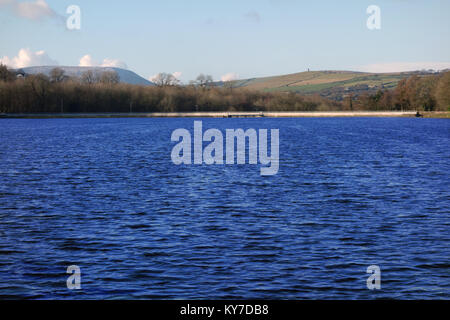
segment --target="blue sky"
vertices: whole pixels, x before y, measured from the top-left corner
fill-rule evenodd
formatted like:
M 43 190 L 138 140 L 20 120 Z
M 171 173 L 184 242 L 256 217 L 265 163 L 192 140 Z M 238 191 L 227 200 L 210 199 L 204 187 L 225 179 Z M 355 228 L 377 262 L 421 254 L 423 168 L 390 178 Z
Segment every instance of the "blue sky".
M 184 83 L 194 78 L 200 73 L 211 74 L 215 79 L 244 78 L 284 74 L 308 70 L 357 70 L 386 72 L 425 68 L 450 68 L 450 0 L 344 0 L 340 1 L 330 0 L 301 1 L 289 0 L 242 0 L 238 1 L 192 0 L 137 1 L 71 0 L 0 0 L 0 60 L 10 65 L 44 64 L 79 65 L 82 57 L 84 65 L 111 65 L 124 66 L 147 78 L 160 72 L 176 73 Z M 66 9 L 70 5 L 78 5 L 81 10 L 81 30 L 68 31 L 65 25 Z M 368 5 L 378 5 L 381 10 L 381 30 L 369 30 L 365 24 L 369 16 L 366 12 Z

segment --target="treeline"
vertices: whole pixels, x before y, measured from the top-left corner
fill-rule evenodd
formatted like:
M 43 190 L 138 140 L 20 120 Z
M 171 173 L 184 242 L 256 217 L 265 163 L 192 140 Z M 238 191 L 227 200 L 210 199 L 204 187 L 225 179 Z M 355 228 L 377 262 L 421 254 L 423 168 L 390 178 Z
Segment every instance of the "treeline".
M 234 88 L 230 86 L 226 88 L 220 88 L 209 85 L 197 85 L 181 86 L 163 82 L 158 86 L 144 86 L 121 84 L 118 78 L 112 74 L 100 74 L 84 73 L 80 79 L 71 79 L 63 75 L 60 69 L 53 70 L 49 76 L 41 75 L 30 75 L 19 79 L 9 74 L 7 68 L 0 68 L 0 92 L 0 113 L 66 113 L 115 112 L 119 113 L 130 112 L 163 112 L 226 111 L 299 111 L 338 110 L 342 107 L 339 103 L 328 101 L 320 97 L 306 97 L 295 94 L 267 93 Z
M 428 111 L 450 111 L 450 71 L 445 73 L 420 77 L 416 75 L 400 81 L 395 89 L 391 90 L 378 91 L 376 94 L 368 95 L 364 95 L 355 100 L 349 97 L 347 102 L 344 104 L 347 109 L 376 111 L 383 110 L 401 111 L 405 110 Z
M 0 64 L 0 113 L 92 113 L 113 112 L 117 113 L 140 112 L 179 112 L 238 111 L 304 111 L 385 110 L 450 111 L 450 71 L 444 74 L 422 77 L 415 76 L 403 81 L 393 90 L 380 91 L 374 95 L 366 95 L 355 99 L 350 97 L 342 103 L 328 100 L 319 96 L 304 96 L 293 93 L 271 93 L 234 88 L 231 82 L 223 88 L 215 87 L 207 77 L 202 81 L 185 86 L 181 86 L 169 79 L 162 78 L 157 87 L 121 84 L 118 75 L 113 72 L 97 74 L 87 71 L 79 80 L 66 77 L 63 70 L 56 68 L 47 76 L 42 74 L 19 77 Z

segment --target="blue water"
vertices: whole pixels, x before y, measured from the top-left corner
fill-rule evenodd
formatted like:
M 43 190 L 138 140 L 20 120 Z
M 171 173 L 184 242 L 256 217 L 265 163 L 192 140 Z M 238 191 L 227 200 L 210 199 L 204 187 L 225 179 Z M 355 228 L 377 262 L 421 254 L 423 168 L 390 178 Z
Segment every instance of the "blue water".
M 378 118 L 330 119 L 203 119 L 203 127 L 222 129 L 251 128 L 280 129 L 280 172 L 275 176 L 261 177 L 258 166 L 174 166 L 170 159 L 172 130 L 179 128 L 193 129 L 193 119 L 96 119 L 0 120 L 0 298 L 51 299 L 239 299 L 243 298 L 302 299 L 423 299 L 450 298 L 450 121 L 434 119 Z M 81 291 L 68 291 L 66 268 L 77 264 L 81 269 Z M 377 264 L 381 269 L 381 290 L 368 291 L 366 268 Z

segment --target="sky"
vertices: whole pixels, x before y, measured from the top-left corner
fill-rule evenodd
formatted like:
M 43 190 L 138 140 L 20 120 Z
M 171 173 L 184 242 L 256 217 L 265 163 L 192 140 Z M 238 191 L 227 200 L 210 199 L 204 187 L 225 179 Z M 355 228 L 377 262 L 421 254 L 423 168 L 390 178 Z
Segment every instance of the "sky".
M 115 66 L 129 69 L 148 79 L 161 72 L 172 73 L 185 83 L 202 73 L 212 75 L 215 80 L 231 80 L 294 73 L 309 70 L 349 70 L 379 72 L 450 68 L 450 0 L 316 0 L 312 1 L 290 0 L 166 0 L 162 1 L 144 0 L 115 1 L 97 0 L 0 0 L 0 58 L 2 63 L 12 67 L 22 67 L 39 65 L 84 66 Z M 71 4 L 80 7 L 80 29 L 68 30 L 66 22 L 71 15 L 66 12 Z M 369 30 L 366 22 L 374 14 L 366 9 L 375 4 L 380 10 L 380 29 Z

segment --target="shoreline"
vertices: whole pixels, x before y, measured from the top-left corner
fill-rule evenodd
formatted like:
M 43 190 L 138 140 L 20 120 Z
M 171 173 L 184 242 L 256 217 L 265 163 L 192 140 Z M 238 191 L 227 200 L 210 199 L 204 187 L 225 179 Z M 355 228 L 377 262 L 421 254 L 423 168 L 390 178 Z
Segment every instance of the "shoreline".
M 334 112 L 190 112 L 150 113 L 27 113 L 29 114 L 20 113 L 0 114 L 0 119 L 56 119 L 60 118 L 65 119 L 88 118 L 326 118 L 345 117 L 349 118 L 362 117 L 416 117 L 416 111 L 393 112 L 391 111 L 357 111 L 353 112 L 343 111 L 336 111 Z M 426 118 L 439 118 L 450 119 L 450 112 L 420 112 Z

